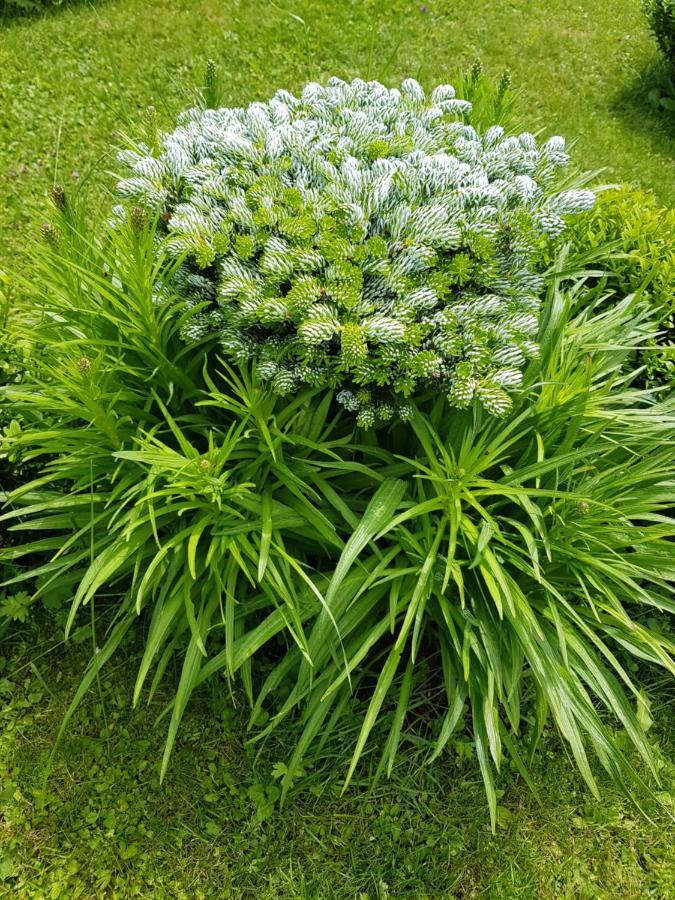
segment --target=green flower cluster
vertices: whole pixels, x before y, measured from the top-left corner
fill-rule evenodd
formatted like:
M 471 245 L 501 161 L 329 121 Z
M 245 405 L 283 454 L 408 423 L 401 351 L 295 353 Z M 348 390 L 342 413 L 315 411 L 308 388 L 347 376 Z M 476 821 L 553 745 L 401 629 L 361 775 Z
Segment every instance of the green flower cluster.
M 416 80 L 407 79 L 398 91 L 375 82 L 330 80 L 327 86 L 308 84 L 299 98 L 280 90 L 268 103 L 253 103 L 246 109 L 188 110 L 173 133 L 160 136 L 156 154 L 143 145 L 121 154 L 129 175 L 118 185 L 122 196 L 162 216 L 168 250 L 182 260 L 176 284 L 190 306 L 198 307 L 184 333 L 190 340 L 216 329 L 227 357 L 234 362 L 254 360 L 263 378 L 281 395 L 305 385 L 335 389 L 339 401 L 367 427 L 407 413 L 406 399 L 430 391 L 443 393 L 454 407 L 466 407 L 477 399 L 488 412 L 499 415 L 510 407 L 509 391 L 519 387 L 524 361 L 536 354 L 540 281 L 532 266 L 534 241 L 543 232 L 558 234 L 564 227 L 564 215 L 590 208 L 594 194 L 583 190 L 554 191 L 555 172 L 568 161 L 562 138 L 553 138 L 539 147 L 531 134 L 507 137 L 498 125 L 480 135 L 464 120 L 471 107 L 448 84 L 437 87 L 428 98 Z

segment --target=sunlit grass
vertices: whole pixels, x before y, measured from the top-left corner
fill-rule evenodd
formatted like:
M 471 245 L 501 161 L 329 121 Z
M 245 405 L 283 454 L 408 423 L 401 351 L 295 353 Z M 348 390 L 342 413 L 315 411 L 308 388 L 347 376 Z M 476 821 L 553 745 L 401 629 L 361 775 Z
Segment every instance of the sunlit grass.
M 673 127 L 667 113 L 653 113 L 641 86 L 658 60 L 657 50 L 634 0 L 612 0 L 606 3 L 554 1 L 544 4 L 474 0 L 461 4 L 369 0 L 303 0 L 282 4 L 254 0 L 238 3 L 227 0 L 114 0 L 65 6 L 44 18 L 0 22 L 0 90 L 4 99 L 0 127 L 0 269 L 22 250 L 27 232 L 39 226 L 39 206 L 55 177 L 67 183 L 72 179 L 97 195 L 102 189 L 101 170 L 115 166 L 109 150 L 115 133 L 140 117 L 148 105 L 154 105 L 166 126 L 185 103 L 188 86 L 201 83 L 206 57 L 218 60 L 225 102 L 234 105 L 269 96 L 278 86 L 298 90 L 307 80 L 370 75 L 392 83 L 412 74 L 428 86 L 445 81 L 478 56 L 493 76 L 508 68 L 521 95 L 517 111 L 524 127 L 559 133 L 579 142 L 575 156 L 585 168 L 607 167 L 606 179 L 632 182 L 655 191 L 663 203 L 671 204 L 675 191 L 671 154 Z

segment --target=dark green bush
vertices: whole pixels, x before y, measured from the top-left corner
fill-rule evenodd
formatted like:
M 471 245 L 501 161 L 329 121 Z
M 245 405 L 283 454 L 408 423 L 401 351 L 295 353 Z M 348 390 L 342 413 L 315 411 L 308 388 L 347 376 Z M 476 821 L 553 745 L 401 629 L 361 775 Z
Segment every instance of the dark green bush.
M 671 70 L 675 70 L 675 0 L 642 0 L 642 5 L 650 27 L 658 43 L 660 50 Z
M 52 9 L 64 5 L 68 0 L 2 0 L 3 6 L 3 10 L 10 13 L 27 14 L 33 14 Z
M 94 2 L 98 2 L 98 0 L 0 0 L 0 22 L 3 18 L 40 16 L 67 7 L 86 4 L 92 6 Z

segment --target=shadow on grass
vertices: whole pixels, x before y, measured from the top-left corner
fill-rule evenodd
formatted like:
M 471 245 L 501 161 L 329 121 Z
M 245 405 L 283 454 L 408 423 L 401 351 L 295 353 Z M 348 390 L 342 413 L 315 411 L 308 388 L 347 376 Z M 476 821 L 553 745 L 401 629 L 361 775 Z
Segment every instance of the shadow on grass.
M 92 8 L 102 8 L 108 5 L 109 0 L 0 0 L 0 28 L 8 28 L 14 25 L 46 18 L 50 18 L 70 8 L 80 8 L 88 6 Z
M 622 84 L 620 89 L 610 102 L 610 108 L 613 113 L 623 119 L 632 128 L 641 131 L 651 137 L 653 143 L 663 149 L 664 143 L 669 143 L 675 140 L 675 76 L 669 72 L 665 64 L 659 61 Z

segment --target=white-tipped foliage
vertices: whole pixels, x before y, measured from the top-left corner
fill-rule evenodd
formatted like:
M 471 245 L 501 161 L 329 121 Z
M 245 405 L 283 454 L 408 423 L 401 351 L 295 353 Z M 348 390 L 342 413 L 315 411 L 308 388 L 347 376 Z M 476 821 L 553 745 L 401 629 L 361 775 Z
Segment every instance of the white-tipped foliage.
M 444 393 L 454 405 L 463 406 L 475 399 L 496 415 L 506 410 L 519 380 L 514 370 L 535 352 L 540 280 L 532 269 L 532 243 L 541 232 L 560 233 L 565 216 L 591 207 L 591 191 L 554 191 L 554 176 L 567 161 L 563 139 L 555 136 L 539 147 L 531 134 L 507 135 L 496 125 L 481 135 L 463 120 L 471 107 L 448 85 L 437 86 L 428 98 L 417 81 L 406 79 L 397 91 L 375 82 L 330 80 L 327 86 L 308 84 L 299 98 L 280 90 L 270 101 L 241 108 L 186 110 L 174 132 L 163 136 L 156 157 L 145 146 L 121 154 L 128 171 L 119 193 L 162 214 L 170 253 L 186 256 L 178 283 L 188 305 L 211 303 L 185 333 L 188 340 L 217 329 L 226 354 L 235 362 L 253 358 L 278 390 L 293 391 L 304 383 L 335 389 L 363 425 L 383 421 L 409 397 L 431 390 Z

